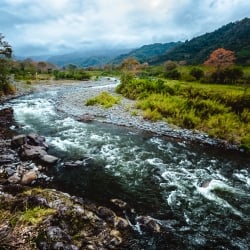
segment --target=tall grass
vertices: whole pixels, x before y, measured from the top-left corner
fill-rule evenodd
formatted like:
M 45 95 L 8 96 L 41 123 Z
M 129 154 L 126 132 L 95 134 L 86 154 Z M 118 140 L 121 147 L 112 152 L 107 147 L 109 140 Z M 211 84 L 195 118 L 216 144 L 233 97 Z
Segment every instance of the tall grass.
M 85 104 L 85 105 L 90 106 L 96 105 L 100 105 L 106 108 L 109 108 L 116 104 L 118 104 L 120 101 L 120 97 L 114 96 L 110 94 L 107 92 L 103 92 L 99 94 L 99 95 L 87 100 Z
M 143 110 L 144 119 L 150 119 L 154 121 L 163 119 L 170 123 L 177 125 L 184 128 L 192 129 L 196 129 L 207 132 L 210 136 L 227 140 L 232 143 L 240 144 L 245 149 L 250 150 L 250 90 L 245 86 L 231 86 L 210 84 L 201 84 L 197 82 L 192 83 L 188 82 L 153 79 L 131 79 L 117 87 L 118 92 L 130 98 L 137 100 L 136 106 Z

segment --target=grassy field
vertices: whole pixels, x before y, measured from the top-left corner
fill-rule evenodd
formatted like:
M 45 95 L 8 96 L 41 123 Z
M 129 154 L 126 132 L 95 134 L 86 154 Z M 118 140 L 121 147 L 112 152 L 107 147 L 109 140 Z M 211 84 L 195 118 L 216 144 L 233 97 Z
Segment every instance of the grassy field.
M 142 109 L 144 114 L 144 119 L 149 119 L 154 121 L 159 120 L 164 120 L 172 124 L 185 128 L 203 131 L 214 137 L 224 139 L 231 143 L 235 143 L 240 145 L 247 150 L 250 150 L 250 87 L 246 86 L 207 84 L 202 84 L 198 82 L 189 82 L 174 80 L 132 78 L 134 77 L 128 75 L 121 77 L 121 83 L 117 88 L 117 92 L 129 98 L 137 100 L 137 108 Z

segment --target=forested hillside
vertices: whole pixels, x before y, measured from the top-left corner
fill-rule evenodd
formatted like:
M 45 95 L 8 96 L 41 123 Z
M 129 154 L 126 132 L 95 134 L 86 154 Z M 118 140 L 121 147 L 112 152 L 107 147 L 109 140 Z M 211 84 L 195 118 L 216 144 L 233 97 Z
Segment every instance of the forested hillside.
M 146 62 L 152 60 L 153 60 L 153 58 L 160 56 L 178 45 L 183 44 L 180 42 L 172 42 L 168 43 L 158 43 L 147 45 L 145 45 L 139 48 L 133 50 L 128 53 L 120 55 L 111 61 L 112 64 L 120 64 L 123 60 L 127 58 L 132 57 L 136 59 L 140 62 Z
M 236 56 L 236 63 L 241 64 L 250 64 L 250 18 L 246 18 L 238 22 L 230 23 L 214 31 L 192 39 L 183 43 L 164 54 L 153 60 L 149 61 L 150 64 L 159 64 L 164 62 L 168 60 L 179 61 L 185 61 L 190 64 L 200 64 L 204 62 L 212 51 L 218 48 L 223 48 L 234 51 Z

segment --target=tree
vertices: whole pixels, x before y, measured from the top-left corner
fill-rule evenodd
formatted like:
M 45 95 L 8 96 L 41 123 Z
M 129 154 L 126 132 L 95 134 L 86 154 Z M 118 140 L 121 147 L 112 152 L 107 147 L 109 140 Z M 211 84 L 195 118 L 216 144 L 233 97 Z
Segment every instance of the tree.
M 178 65 L 175 62 L 171 61 L 167 61 L 166 63 L 165 61 L 164 68 L 164 75 L 166 78 L 173 79 L 177 80 L 180 79 L 181 75 L 179 71 L 177 69 Z
M 4 42 L 4 37 L 0 32 L 0 93 L 2 90 L 4 94 L 5 93 L 12 92 L 13 88 L 10 87 L 9 82 L 10 64 L 8 58 L 10 58 L 12 54 L 12 49 L 10 45 L 5 41 Z
M 4 42 L 4 37 L 0 32 L 0 55 L 2 55 L 7 58 L 10 58 L 12 55 L 12 49 L 10 45 L 5 41 Z
M 137 68 L 140 63 L 134 58 L 130 57 L 125 59 L 124 59 L 121 65 L 121 68 L 125 70 L 132 71 L 136 71 Z
M 226 79 L 225 79 L 227 83 L 231 83 L 233 84 L 237 83 L 237 79 L 238 81 L 243 75 L 244 74 L 242 69 L 237 67 L 234 67 L 230 68 L 226 68 L 224 71 L 224 72 Z
M 37 63 L 36 68 L 39 73 L 43 73 L 47 72 L 47 67 L 48 69 L 47 64 L 48 63 L 41 61 Z
M 205 65 L 215 66 L 217 69 L 217 71 L 219 71 L 223 68 L 227 67 L 234 64 L 235 58 L 236 60 L 235 55 L 233 51 L 227 50 L 223 48 L 219 48 L 215 50 L 210 54 L 209 59 L 205 61 L 204 64 Z
M 168 60 L 170 61 L 165 62 L 164 65 L 164 71 L 167 72 L 171 71 L 172 70 L 177 69 L 177 64 L 175 62 Z
M 204 75 L 204 74 L 203 70 L 202 70 L 198 68 L 192 68 L 190 72 L 190 75 L 196 78 L 196 80 L 200 80 Z

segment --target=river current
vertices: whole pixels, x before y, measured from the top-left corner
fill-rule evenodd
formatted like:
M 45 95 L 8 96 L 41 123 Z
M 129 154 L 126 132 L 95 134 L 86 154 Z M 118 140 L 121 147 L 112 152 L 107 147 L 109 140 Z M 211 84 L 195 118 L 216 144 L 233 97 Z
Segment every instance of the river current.
M 169 138 L 161 137 L 138 130 L 101 123 L 94 122 L 88 123 L 79 122 L 66 114 L 57 111 L 57 99 L 64 92 L 69 90 L 73 92 L 85 86 L 69 87 L 51 87 L 44 91 L 32 94 L 15 99 L 5 104 L 13 107 L 16 121 L 19 125 L 19 132 L 34 132 L 44 136 L 50 146 L 50 153 L 60 157 L 61 161 L 78 160 L 84 160 L 86 164 L 81 168 L 64 168 L 61 163 L 49 171 L 54 177 L 53 185 L 61 190 L 105 204 L 112 198 L 118 198 L 124 200 L 135 210 L 138 215 L 146 215 L 155 219 L 162 227 L 168 236 L 162 238 L 151 233 L 143 233 L 137 225 L 131 223 L 137 235 L 137 239 L 140 243 L 140 249 L 249 249 L 250 241 L 250 176 L 250 157 L 238 152 L 234 152 L 206 146 L 191 144 Z

